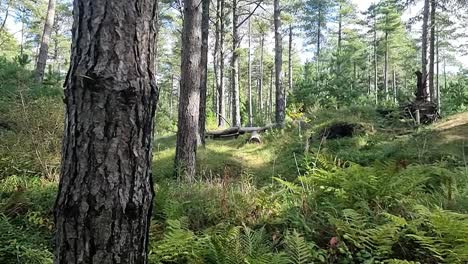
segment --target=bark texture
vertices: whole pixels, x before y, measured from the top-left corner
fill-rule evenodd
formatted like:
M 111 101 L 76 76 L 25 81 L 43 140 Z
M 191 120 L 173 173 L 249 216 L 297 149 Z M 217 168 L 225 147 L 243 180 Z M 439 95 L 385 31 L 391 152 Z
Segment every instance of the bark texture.
M 275 37 L 275 73 L 276 95 L 276 104 L 275 119 L 277 124 L 283 124 L 285 120 L 285 102 L 284 91 L 282 87 L 283 83 L 282 76 L 283 78 L 282 67 L 282 51 L 283 47 L 282 47 L 281 24 L 281 17 L 280 19 L 281 12 L 279 0 L 274 0 L 274 15 Z
M 427 62 L 428 40 L 428 32 L 429 30 L 428 25 L 430 9 L 430 0 L 424 0 L 423 20 L 422 33 L 422 46 L 421 50 L 422 54 L 422 71 L 421 69 L 422 77 L 422 83 L 425 89 L 427 89 L 428 89 L 428 88 L 427 83 L 427 68 L 428 60 Z M 427 90 L 426 93 L 428 95 L 430 94 L 430 90 Z M 430 98 L 426 98 L 427 101 Z
M 431 20 L 430 27 L 430 52 L 429 59 L 430 57 L 429 72 L 429 89 L 430 99 L 431 103 L 436 101 L 434 76 L 435 76 L 435 45 L 436 33 L 435 29 L 436 19 L 436 2 L 435 0 L 431 0 L 431 7 L 430 22 Z
M 202 18 L 201 27 L 202 33 L 201 37 L 202 39 L 201 54 L 201 58 L 200 93 L 199 121 L 199 136 L 198 140 L 199 145 L 205 145 L 205 139 L 206 115 L 207 91 L 208 65 L 208 48 L 209 28 L 210 12 L 209 14 L 210 4 L 210 0 L 203 0 L 202 5 Z
M 41 41 L 39 53 L 36 66 L 35 78 L 37 82 L 42 82 L 44 77 L 45 69 L 48 57 L 48 54 L 50 38 L 54 23 L 55 15 L 56 0 L 49 0 L 47 14 Z
M 219 44 L 219 55 L 218 59 L 219 67 L 219 84 L 217 88 L 218 92 L 218 108 L 219 112 L 218 119 L 218 127 L 225 127 L 225 122 L 224 117 L 226 114 L 225 93 L 224 76 L 224 52 L 225 24 L 224 20 L 225 0 L 219 0 L 219 18 L 218 16 L 219 22 L 220 33 Z
M 154 0 L 113 1 L 97 0 L 74 0 L 74 23 L 72 33 L 72 55 L 70 68 L 65 86 L 66 122 L 63 144 L 61 177 L 55 209 L 55 264 L 67 263 L 86 264 L 90 263 L 115 264 L 147 264 L 148 233 L 154 192 L 151 172 L 154 113 L 156 109 L 158 94 L 153 70 L 154 57 L 156 4 Z
M 240 45 L 241 39 L 239 32 L 239 17 L 238 13 L 237 0 L 234 0 L 232 4 L 232 40 L 232 47 L 231 70 L 231 94 L 232 126 L 241 126 L 240 103 L 240 99 L 239 76 L 239 51 L 238 49 Z
M 175 163 L 175 172 L 177 176 L 187 181 L 191 181 L 194 179 L 196 170 L 196 158 L 197 140 L 199 129 L 200 83 L 201 79 L 201 48 L 202 44 L 201 35 L 202 6 L 198 0 L 186 0 L 184 3 L 184 17 L 182 39 L 181 86 L 179 102 L 178 127 Z
M 259 113 L 263 113 L 264 106 L 263 99 L 263 95 L 264 75 L 264 45 L 265 35 L 262 31 L 261 33 L 260 40 L 260 63 L 259 72 L 258 91 L 258 103 Z

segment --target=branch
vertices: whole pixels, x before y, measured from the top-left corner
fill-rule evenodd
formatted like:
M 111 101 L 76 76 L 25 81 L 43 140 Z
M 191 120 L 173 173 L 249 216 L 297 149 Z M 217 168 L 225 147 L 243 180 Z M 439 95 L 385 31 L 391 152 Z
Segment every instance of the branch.
M 237 28 L 238 28 L 244 24 L 255 12 L 260 6 L 262 4 L 263 0 L 260 0 L 257 4 L 252 12 L 242 21 L 237 25 L 233 25 Z

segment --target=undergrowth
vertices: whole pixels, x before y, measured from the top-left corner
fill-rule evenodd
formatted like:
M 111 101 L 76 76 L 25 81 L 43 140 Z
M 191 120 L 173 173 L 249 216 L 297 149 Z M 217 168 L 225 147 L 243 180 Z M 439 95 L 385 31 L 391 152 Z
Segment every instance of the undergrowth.
M 411 124 L 390 116 L 384 117 L 371 108 L 355 108 L 339 110 L 315 110 L 293 117 L 283 131 L 271 131 L 263 134 L 263 145 L 248 145 L 245 138 L 229 141 L 208 141 L 206 148 L 199 151 L 199 179 L 191 185 L 172 178 L 172 164 L 174 152 L 174 137 L 158 138 L 154 145 L 155 200 L 150 234 L 149 257 L 150 263 L 419 263 L 468 263 L 468 177 L 464 150 L 460 141 L 442 142 L 433 127 L 417 129 Z M 52 263 L 53 233 L 53 205 L 57 189 L 56 185 L 62 124 L 62 106 L 57 97 L 29 97 L 27 107 L 19 101 L 1 101 L 0 130 L 0 263 Z M 326 141 L 318 136 L 321 129 L 340 122 L 361 124 L 365 131 L 353 137 Z

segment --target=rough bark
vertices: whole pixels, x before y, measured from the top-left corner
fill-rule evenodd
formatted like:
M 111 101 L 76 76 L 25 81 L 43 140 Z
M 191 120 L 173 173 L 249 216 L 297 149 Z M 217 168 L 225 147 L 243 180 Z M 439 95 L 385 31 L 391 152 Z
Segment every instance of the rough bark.
M 253 112 L 252 91 L 252 68 L 251 39 L 251 19 L 249 19 L 248 22 L 248 94 L 249 114 L 249 126 L 253 126 Z
M 49 0 L 47 14 L 42 36 L 39 53 L 37 60 L 35 75 L 36 82 L 41 82 L 43 81 L 45 69 L 48 57 L 49 44 L 50 38 L 54 23 L 55 16 L 55 12 L 56 0 Z
M 283 78 L 282 67 L 282 51 L 283 47 L 282 47 L 281 24 L 281 17 L 280 19 L 281 12 L 279 0 L 274 0 L 274 15 L 275 37 L 275 75 L 276 97 L 275 120 L 277 124 L 283 124 L 285 120 L 285 110 L 284 91 L 282 87 L 283 83 L 282 76 Z
M 385 52 L 384 71 L 384 82 L 385 100 L 388 101 L 389 99 L 388 80 L 388 73 L 389 55 L 389 49 L 388 36 L 388 32 L 385 32 Z
M 427 60 L 427 56 L 428 44 L 427 45 L 428 37 L 428 32 L 429 28 L 428 27 L 430 4 L 430 0 L 424 0 L 423 20 L 422 31 L 422 46 L 421 50 L 422 54 L 422 66 L 421 71 L 423 79 L 422 84 L 423 84 L 425 89 L 427 89 L 428 89 L 427 84 L 426 86 L 427 80 L 427 64 L 428 64 Z M 425 94 L 429 94 L 430 92 L 431 91 L 427 90 Z M 427 101 L 430 98 L 426 98 Z
M 215 91 L 213 91 L 213 107 L 216 113 L 219 113 L 219 105 L 217 101 L 218 99 L 218 88 L 220 84 L 220 79 L 219 81 L 220 76 L 219 63 L 218 57 L 219 53 L 220 39 L 221 32 L 220 31 L 220 6 L 221 8 L 220 0 L 216 1 L 215 25 L 215 39 L 213 53 L 214 83 L 214 87 Z
M 292 92 L 293 86 L 293 78 L 292 73 L 293 75 L 292 62 L 292 50 L 293 30 L 292 23 L 290 23 L 289 26 L 289 31 L 288 56 L 288 88 L 289 92 Z M 288 93 L 285 93 L 285 98 L 287 94 Z M 286 105 L 288 104 L 286 103 L 285 103 Z
M 218 90 L 218 112 L 219 110 L 218 125 L 220 127 L 225 127 L 225 121 L 223 118 L 226 113 L 225 97 L 224 74 L 224 47 L 225 25 L 224 20 L 225 0 L 220 0 L 220 8 L 219 15 L 220 13 L 219 20 L 220 25 L 219 54 L 218 60 L 219 64 L 219 84 L 217 88 Z
M 379 90 L 378 85 L 378 67 L 377 62 L 378 64 L 377 57 L 377 30 L 376 13 L 376 9 L 374 6 L 373 11 L 373 23 L 374 21 L 373 28 L 373 56 L 374 76 L 374 90 L 375 100 L 375 104 L 378 105 L 379 98 L 378 97 Z
M 429 55 L 430 59 L 429 66 L 429 89 L 430 101 L 434 103 L 436 99 L 435 92 L 434 78 L 435 72 L 435 44 L 436 34 L 435 30 L 436 16 L 436 2 L 435 0 L 431 0 L 430 29 L 430 48 Z
M 269 92 L 268 113 L 269 118 L 271 121 L 273 114 L 273 81 L 275 77 L 274 76 L 274 71 L 273 67 L 271 67 L 270 72 L 270 83 Z
M 200 88 L 200 95 L 199 118 L 199 122 L 198 145 L 205 145 L 205 140 L 204 133 L 205 135 L 206 117 L 207 91 L 208 67 L 208 51 L 209 25 L 210 15 L 209 11 L 210 7 L 210 0 L 202 0 L 202 17 L 201 26 L 202 34 L 201 36 L 202 40 L 201 51 Z
M 264 106 L 263 101 L 263 94 L 264 74 L 264 44 L 265 36 L 263 32 L 262 31 L 260 38 L 260 64 L 258 90 L 258 104 L 259 110 L 262 114 Z
M 153 132 L 153 122 L 158 96 L 153 65 L 155 57 L 154 51 L 155 37 L 154 25 L 157 10 L 154 0 L 113 1 L 111 6 L 104 0 L 74 0 L 74 23 L 72 33 L 72 54 L 70 68 L 65 85 L 66 121 L 63 145 L 59 191 L 55 207 L 55 263 L 75 263 L 80 264 L 103 263 L 142 264 L 147 263 L 148 233 L 154 192 L 151 172 Z
M 232 4 L 232 24 L 233 22 L 232 30 L 232 47 L 231 70 L 231 96 L 232 124 L 235 126 L 241 126 L 240 103 L 240 99 L 239 76 L 239 47 L 241 38 L 239 32 L 239 17 L 237 8 L 238 1 L 234 0 Z
M 194 180 L 196 171 L 196 156 L 199 115 L 200 98 L 201 66 L 201 46 L 202 44 L 201 37 L 202 6 L 198 0 L 186 0 L 184 3 L 184 15 L 182 39 L 181 70 L 181 83 L 179 103 L 178 128 L 175 163 L 175 175 L 182 179 L 190 182 Z
M 392 82 L 393 94 L 394 104 L 397 105 L 398 103 L 398 95 L 397 88 L 396 71 L 394 67 L 393 70 L 393 77 Z

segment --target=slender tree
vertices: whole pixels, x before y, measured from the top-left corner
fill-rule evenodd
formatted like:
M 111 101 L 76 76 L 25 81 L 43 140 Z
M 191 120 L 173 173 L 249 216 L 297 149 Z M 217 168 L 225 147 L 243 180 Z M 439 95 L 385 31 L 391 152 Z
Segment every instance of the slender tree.
M 251 41 L 252 35 L 252 25 L 251 20 L 249 17 L 248 24 L 248 94 L 249 114 L 249 126 L 253 126 L 253 110 L 252 91 L 252 56 L 251 45 L 252 39 Z
M 210 0 L 202 0 L 202 16 L 201 29 L 202 33 L 201 36 L 202 40 L 201 53 L 201 59 L 200 66 L 201 64 L 200 83 L 200 89 L 199 124 L 199 128 L 198 145 L 205 145 L 205 137 L 206 115 L 207 93 L 208 65 L 208 48 L 209 28 L 210 12 L 209 14 L 210 6 Z
M 158 91 L 155 80 L 154 63 L 156 0 L 113 1 L 112 6 L 101 0 L 74 0 L 74 23 L 72 33 L 72 58 L 69 73 L 65 84 L 66 124 L 63 145 L 59 191 L 55 207 L 55 263 L 115 263 L 138 264 L 147 263 L 148 236 L 153 196 L 153 187 L 151 171 L 154 115 L 158 98 Z
M 279 0 L 274 0 L 274 15 L 275 37 L 275 76 L 276 96 L 275 119 L 277 124 L 283 125 L 285 120 L 285 105 L 283 85 L 282 61 L 282 51 L 283 49 L 282 45 L 281 26 L 281 12 Z
M 435 91 L 435 85 L 434 81 L 435 69 L 435 45 L 436 33 L 435 29 L 436 25 L 436 8 L 437 8 L 435 0 L 431 0 L 430 3 L 431 7 L 430 18 L 430 37 L 429 66 L 429 87 L 430 101 L 435 102 L 436 98 Z
M 43 81 L 45 69 L 48 57 L 49 45 L 51 35 L 54 23 L 55 16 L 56 0 L 49 0 L 48 5 L 46 20 L 44 26 L 42 37 L 40 45 L 39 55 L 38 55 L 35 74 L 35 78 L 38 83 Z
M 196 160 L 197 138 L 199 132 L 199 128 L 198 124 L 199 120 L 200 94 L 201 72 L 203 67 L 201 67 L 201 48 L 202 46 L 201 35 L 202 6 L 198 0 L 185 0 L 183 8 L 184 16 L 182 37 L 181 76 L 181 83 L 179 103 L 178 125 L 175 164 L 175 172 L 178 177 L 190 182 L 194 180 L 196 171 Z
M 426 81 L 427 83 L 427 77 L 428 73 L 427 68 L 427 63 L 428 65 L 427 59 L 428 43 L 427 45 L 428 37 L 428 32 L 429 28 L 428 27 L 430 8 L 430 0 L 424 0 L 423 20 L 422 31 L 422 46 L 421 50 L 422 56 L 422 69 L 421 71 L 423 80 L 422 83 L 427 90 L 427 86 Z M 430 91 L 427 91 L 427 95 L 429 95 Z M 426 98 L 427 101 L 430 98 Z

